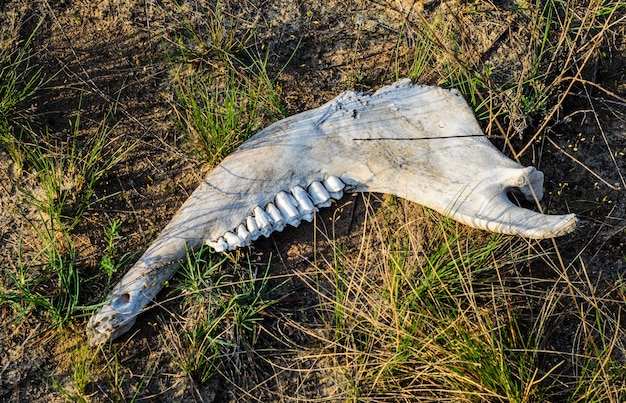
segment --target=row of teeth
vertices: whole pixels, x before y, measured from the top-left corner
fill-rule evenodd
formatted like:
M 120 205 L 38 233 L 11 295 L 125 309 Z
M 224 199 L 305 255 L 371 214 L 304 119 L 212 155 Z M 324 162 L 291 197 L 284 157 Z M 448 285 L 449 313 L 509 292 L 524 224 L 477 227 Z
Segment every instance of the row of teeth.
M 330 176 L 322 182 L 314 181 L 309 185 L 307 190 L 300 186 L 296 186 L 290 189 L 290 192 L 281 191 L 275 197 L 274 201 L 267 204 L 264 209 L 259 206 L 255 207 L 253 214 L 249 216 L 236 228 L 227 232 L 216 240 L 207 240 L 205 243 L 216 251 L 221 252 L 247 246 L 262 236 L 269 237 L 272 232 L 283 230 L 287 224 L 296 227 L 300 224 L 301 220 L 311 222 L 317 209 L 331 206 L 332 199 L 337 200 L 342 198 L 345 184 L 342 180 L 334 176 Z

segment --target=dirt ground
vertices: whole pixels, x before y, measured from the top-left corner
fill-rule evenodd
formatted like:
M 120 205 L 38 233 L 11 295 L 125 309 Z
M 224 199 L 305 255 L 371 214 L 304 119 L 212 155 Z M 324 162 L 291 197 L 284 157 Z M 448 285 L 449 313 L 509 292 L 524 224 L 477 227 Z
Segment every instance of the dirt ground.
M 170 0 L 88 1 L 14 0 L 0 4 L 0 24 L 6 32 L 14 31 L 23 41 L 41 23 L 33 40 L 34 60 L 51 79 L 27 111 L 32 125 L 47 128 L 53 137 L 68 131 L 80 107 L 82 128 L 89 134 L 108 112 L 115 136 L 140 140 L 139 146 L 99 183 L 96 195 L 121 194 L 95 205 L 74 230 L 81 269 L 88 273 L 95 271 L 104 247 L 102 224 L 118 218 L 123 224 L 124 244 L 120 253 L 139 252 L 162 229 L 209 169 L 200 159 L 183 151 L 184 140 L 172 120 L 174 93 L 170 80 L 169 42 L 181 28 L 181 17 Z M 589 280 L 599 288 L 616 281 L 626 270 L 624 175 L 626 171 L 626 61 L 624 37 L 615 36 L 612 57 L 600 57 L 587 79 L 601 84 L 621 98 L 610 97 L 589 86 L 578 90 L 579 98 L 569 98 L 549 129 L 554 143 L 539 142 L 520 158 L 525 165 L 535 164 L 546 176 L 544 208 L 553 213 L 577 212 L 581 227 L 573 234 L 557 241 L 569 258 L 583 260 L 594 278 Z M 290 115 L 322 104 L 347 89 L 372 90 L 395 81 L 394 61 L 398 35 L 411 8 L 421 6 L 412 1 L 249 1 L 232 4 L 241 24 L 254 29 L 256 48 L 268 52 L 270 74 L 276 74 L 282 103 Z M 50 382 L 51 376 L 61 384 L 73 378 L 70 353 L 77 340 L 70 336 L 52 339 L 41 331 L 41 319 L 35 315 L 19 323 L 0 327 L 0 401 L 66 401 Z M 235 401 L 245 396 L 217 377 L 197 389 L 172 361 L 163 344 L 161 321 L 167 321 L 169 309 L 179 309 L 176 302 L 142 316 L 131 333 L 112 348 L 118 352 L 120 370 L 130 379 L 148 374 L 150 380 L 140 391 L 137 401 Z M 37 250 L 37 238 L 27 220 L 38 215 L 20 189 L 32 185 L 28 178 L 18 178 L 18 171 L 7 154 L 0 149 L 0 259 L 13 259 L 16 249 Z M 313 225 L 304 225 L 259 242 L 250 255 L 262 262 L 270 253 L 282 257 L 278 272 L 306 271 L 306 256 L 310 256 L 315 232 Z M 515 41 L 503 39 L 515 32 L 508 26 L 483 26 L 476 20 L 485 54 L 499 74 L 506 74 L 506 64 L 516 64 Z M 345 196 L 337 211 L 323 212 L 322 221 L 337 214 L 343 217 L 338 231 L 348 246 L 358 243 L 363 210 L 359 196 Z M 312 373 L 309 378 L 283 382 L 302 396 L 331 396 L 335 384 L 322 373 Z M 269 367 L 261 362 L 247 367 L 232 377 L 250 377 L 250 382 L 272 383 Z M 511 22 L 515 1 L 483 3 L 483 12 Z M 114 386 L 94 383 L 89 386 L 93 401 L 110 401 Z M 425 2 L 425 13 L 440 7 L 457 7 L 457 2 Z M 195 1 L 181 1 L 192 20 L 202 15 L 193 13 Z M 525 131 L 514 138 L 514 147 L 522 147 L 528 140 Z M 537 128 L 542 122 L 520 120 L 518 128 Z M 96 303 L 103 290 L 94 289 L 85 304 Z M 86 319 L 68 333 L 84 335 Z M 279 365 L 289 357 L 263 357 Z M 292 334 L 293 341 L 307 342 L 305 334 Z M 268 321 L 265 330 L 269 333 L 281 324 Z M 431 76 L 424 84 L 438 84 L 439 77 Z M 6 311 L 0 306 L 1 322 L 7 322 Z M 301 323 L 307 323 L 309 313 L 302 313 Z M 167 289 L 158 299 L 168 301 Z M 263 390 L 255 397 L 263 401 Z

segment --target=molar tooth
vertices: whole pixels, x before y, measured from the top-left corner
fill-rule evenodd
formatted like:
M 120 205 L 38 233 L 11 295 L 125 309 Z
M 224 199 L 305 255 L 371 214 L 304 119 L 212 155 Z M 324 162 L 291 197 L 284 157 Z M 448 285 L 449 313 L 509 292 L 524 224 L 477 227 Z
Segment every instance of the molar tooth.
M 314 213 L 318 211 L 318 210 L 313 203 L 308 194 L 301 186 L 296 186 L 291 189 L 291 192 L 297 203 L 297 207 L 300 214 L 300 218 L 309 222 L 313 220 Z
M 296 206 L 298 205 L 297 201 L 289 194 L 283 191 L 281 191 L 276 195 L 275 200 L 275 204 L 284 218 L 287 223 L 295 227 L 297 227 L 300 223 L 300 214 Z
M 343 198 L 343 190 L 345 186 L 344 182 L 336 176 L 330 176 L 324 180 L 323 184 L 326 189 L 329 193 L 332 198 L 336 200 Z
M 303 214 L 300 216 L 301 220 L 307 221 L 308 222 L 312 222 L 314 217 L 314 214 L 312 213 L 305 213 L 307 214 Z
M 358 181 L 347 177 L 340 178 L 340 180 L 347 186 L 355 187 L 358 185 Z
M 222 236 L 215 241 L 206 240 L 205 243 L 208 246 L 212 248 L 217 252 L 223 252 L 227 250 L 229 245 L 228 244 L 224 239 Z
M 274 204 L 270 202 L 266 207 L 266 211 L 269 216 L 273 221 L 273 230 L 280 232 L 284 229 L 286 223 L 278 208 Z
M 325 187 L 321 183 L 317 181 L 313 181 L 308 188 L 308 192 L 310 196 L 313 203 L 319 208 L 331 206 L 330 196 L 328 192 Z
M 253 241 L 257 240 L 261 234 L 259 230 L 259 228 L 255 219 L 253 216 L 248 216 L 246 219 L 246 228 L 248 231 L 250 236 L 250 240 Z
M 272 228 L 273 220 L 261 207 L 257 206 L 254 210 L 254 217 L 258 228 L 261 234 L 266 237 L 269 237 L 272 232 Z
M 251 236 L 250 232 L 246 229 L 246 227 L 243 223 L 238 226 L 237 231 L 237 235 L 242 241 L 243 246 L 247 246 L 250 245 L 251 241 Z
M 241 238 L 237 235 L 230 231 L 227 231 L 223 236 L 224 240 L 227 242 L 229 251 L 230 250 L 234 250 L 237 248 L 244 246 Z

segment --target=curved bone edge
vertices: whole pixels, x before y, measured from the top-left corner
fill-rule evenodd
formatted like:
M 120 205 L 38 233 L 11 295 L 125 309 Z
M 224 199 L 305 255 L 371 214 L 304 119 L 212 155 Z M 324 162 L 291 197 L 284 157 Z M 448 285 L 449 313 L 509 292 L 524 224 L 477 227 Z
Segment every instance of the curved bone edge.
M 511 202 L 506 193 L 512 189 L 518 189 L 529 201 L 540 201 L 543 195 L 543 186 L 544 174 L 533 167 L 502 169 L 486 178 L 473 189 L 465 189 L 456 197 L 455 202 L 441 213 L 469 226 L 504 234 L 520 236 L 533 239 L 541 239 L 557 237 L 571 232 L 577 227 L 577 219 L 575 214 L 560 215 L 547 215 L 520 207 Z
M 512 203 L 504 193 L 493 197 L 488 203 L 481 206 L 478 212 L 474 211 L 469 214 L 465 214 L 462 208 L 447 215 L 456 220 L 471 227 L 483 229 L 498 233 L 519 236 L 532 239 L 543 239 L 563 236 L 573 231 L 577 225 L 577 219 L 575 214 L 559 215 L 546 215 L 519 207 Z
M 467 202 L 457 203 L 465 197 L 464 189 L 474 189 L 479 194 L 479 184 L 497 182 L 499 171 L 523 168 L 499 152 L 484 136 L 471 109 L 457 91 L 411 84 L 410 80 L 401 80 L 370 95 L 348 91 L 320 107 L 279 121 L 253 136 L 225 159 L 205 178 L 154 242 L 111 292 L 103 305 L 92 317 L 88 325 L 91 340 L 104 341 L 123 332 L 175 271 L 169 264 L 183 258 L 187 250 L 199 248 L 206 240 L 215 240 L 239 226 L 246 217 L 253 215 L 262 235 L 271 233 L 257 212 L 267 215 L 259 206 L 267 206 L 281 190 L 286 191 L 296 186 L 307 187 L 313 204 L 318 208 L 330 205 L 330 196 L 320 181 L 333 175 L 354 186 L 354 190 L 388 193 L 419 203 L 471 225 L 533 237 L 555 236 L 573 229 L 576 220 L 571 215 L 544 219 L 530 217 L 530 223 L 518 221 L 529 218 L 516 211 L 505 198 L 502 183 L 485 195 L 475 199 L 476 207 L 467 207 L 475 200 L 467 196 Z M 540 196 L 539 191 L 524 196 Z M 384 136 L 394 141 L 381 140 Z M 529 225 L 540 225 L 538 230 Z

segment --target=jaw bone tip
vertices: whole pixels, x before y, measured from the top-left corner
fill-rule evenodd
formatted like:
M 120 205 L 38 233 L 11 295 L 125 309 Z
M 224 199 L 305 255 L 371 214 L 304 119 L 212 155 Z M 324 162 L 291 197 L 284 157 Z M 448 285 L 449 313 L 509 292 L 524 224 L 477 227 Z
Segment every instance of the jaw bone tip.
M 547 239 L 559 237 L 566 235 L 574 231 L 578 224 L 578 219 L 575 214 L 568 214 L 566 215 L 556 215 L 552 216 L 548 215 L 542 217 L 547 220 L 542 224 L 544 225 L 533 226 L 523 231 L 522 236 L 523 236 L 533 239 Z
M 551 230 L 555 237 L 565 235 L 574 231 L 578 225 L 578 219 L 576 215 L 572 213 L 572 214 L 563 215 L 555 227 Z

